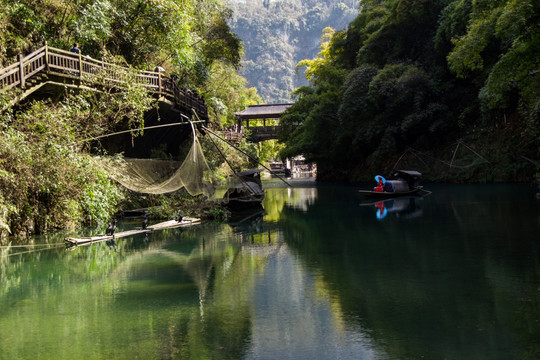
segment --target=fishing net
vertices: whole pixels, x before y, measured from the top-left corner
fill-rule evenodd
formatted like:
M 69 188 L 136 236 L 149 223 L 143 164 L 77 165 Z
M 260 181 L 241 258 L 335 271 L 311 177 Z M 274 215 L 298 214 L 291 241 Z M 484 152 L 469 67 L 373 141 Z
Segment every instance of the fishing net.
M 193 196 L 202 194 L 209 198 L 214 194 L 214 188 L 210 182 L 211 174 L 200 144 L 198 138 L 194 135 L 191 149 L 182 163 L 175 161 L 151 159 L 140 159 L 126 158 L 118 160 L 114 163 L 114 169 L 110 169 L 113 179 L 132 191 L 150 194 L 160 194 L 173 192 L 183 188 L 187 190 L 189 194 Z
M 441 153 L 449 156 L 444 158 L 439 158 L 427 153 L 425 153 L 409 147 L 400 157 L 393 167 L 391 173 L 395 169 L 415 169 L 422 172 L 442 172 L 448 169 L 454 169 L 458 171 L 462 171 L 467 169 L 476 167 L 480 165 L 490 163 L 490 161 L 485 158 L 472 148 L 460 141 L 458 141 L 455 145 L 444 149 Z

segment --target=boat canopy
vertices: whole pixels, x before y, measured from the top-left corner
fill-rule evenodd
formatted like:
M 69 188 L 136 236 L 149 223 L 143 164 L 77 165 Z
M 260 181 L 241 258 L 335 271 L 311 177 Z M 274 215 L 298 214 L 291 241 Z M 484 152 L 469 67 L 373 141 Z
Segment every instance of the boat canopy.
M 409 180 L 418 180 L 423 176 L 420 172 L 412 170 L 397 170 L 392 173 L 393 178 Z

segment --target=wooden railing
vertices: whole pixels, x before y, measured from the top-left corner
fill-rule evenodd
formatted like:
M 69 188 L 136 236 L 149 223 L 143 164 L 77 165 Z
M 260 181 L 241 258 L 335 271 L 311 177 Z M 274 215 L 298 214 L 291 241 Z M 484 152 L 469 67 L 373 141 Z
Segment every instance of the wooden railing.
M 241 132 L 231 131 L 232 130 L 221 131 L 221 135 L 225 140 L 237 143 L 241 142 L 243 135 Z
M 58 76 L 96 84 L 103 80 L 118 85 L 130 81 L 134 81 L 146 87 L 149 91 L 172 97 L 179 106 L 188 110 L 194 109 L 199 116 L 207 117 L 207 111 L 205 102 L 196 92 L 178 87 L 171 77 L 164 75 L 163 72 L 143 71 L 134 72 L 125 67 L 103 61 L 97 60 L 87 56 L 55 48 L 46 45 L 41 48 L 23 57 L 19 55 L 17 62 L 0 70 L 0 92 L 17 87 L 24 89 L 28 89 L 44 81 L 40 78 L 41 74 Z
M 252 140 L 259 141 L 267 140 L 272 139 L 277 139 L 278 137 L 279 126 L 253 126 L 248 128 L 251 132 L 251 136 Z

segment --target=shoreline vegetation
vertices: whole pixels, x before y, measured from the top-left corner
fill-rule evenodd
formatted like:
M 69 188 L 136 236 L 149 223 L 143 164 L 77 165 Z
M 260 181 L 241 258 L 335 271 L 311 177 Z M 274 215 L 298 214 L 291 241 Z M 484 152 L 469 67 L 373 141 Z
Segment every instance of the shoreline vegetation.
M 84 226 L 99 226 L 111 220 L 120 208 L 141 202 L 144 197 L 133 195 L 113 181 L 109 170 L 114 163 L 114 156 L 106 153 L 98 142 L 85 142 L 81 140 L 112 133 L 119 129 L 140 129 L 142 134 L 146 112 L 156 106 L 156 100 L 140 86 L 131 84 L 122 89 L 104 85 L 103 91 L 61 89 L 41 98 L 26 99 L 3 111 L 0 120 L 0 240 L 7 241 L 9 236 L 25 236 Z M 242 43 L 227 25 L 231 12 L 215 0 L 142 2 L 122 0 L 76 2 L 23 0 L 7 4 L 0 9 L 0 68 L 6 67 L 15 62 L 19 54 L 28 54 L 42 46 L 45 41 L 52 47 L 69 50 L 75 42 L 83 55 L 124 66 L 127 71 L 154 70 L 157 66 L 174 76 L 180 86 L 196 91 L 204 97 L 213 126 L 234 122 L 234 112 L 260 100 L 255 89 L 245 88 L 245 79 L 237 74 L 242 52 Z M 219 212 L 197 204 L 198 199 L 181 193 L 150 200 L 163 202 L 160 216 L 170 216 L 180 204 L 186 212 L 201 212 L 221 216 Z M 17 97 L 19 90 L 0 92 L 0 102 L 7 105 Z M 220 167 L 216 156 L 208 154 L 214 168 Z
M 358 17 L 343 31 L 324 30 L 319 57 L 300 62 L 311 85 L 295 89 L 296 102 L 280 121 L 280 145 L 242 143 L 243 148 L 262 159 L 272 156 L 279 149 L 282 158 L 301 154 L 317 164 L 319 181 L 343 180 L 353 182 L 371 179 L 374 173 L 388 173 L 393 167 L 418 169 L 434 182 L 534 182 L 540 156 L 540 71 L 537 59 L 540 47 L 540 3 L 530 0 L 501 0 L 486 2 L 466 0 L 363 0 Z M 221 207 L 180 191 L 171 195 L 143 196 L 129 192 L 111 180 L 108 165 L 115 159 L 98 145 L 79 141 L 111 133 L 119 128 L 144 129 L 144 114 L 157 103 L 142 87 L 133 85 L 119 91 L 110 88 L 101 92 L 65 89 L 47 98 L 26 100 L 2 112 L 0 119 L 0 242 L 8 241 L 10 236 L 25 236 L 69 228 L 106 224 L 121 209 L 151 207 L 155 218 L 169 219 L 177 215 L 223 219 L 228 215 Z M 212 126 L 217 129 L 235 124 L 234 113 L 261 101 L 256 89 L 246 87 L 247 80 L 238 75 L 242 53 L 242 41 L 229 29 L 230 11 L 217 0 L 187 1 L 134 2 L 126 0 L 88 1 L 82 4 L 60 1 L 22 0 L 0 8 L 0 68 L 12 64 L 18 54 L 29 54 L 47 41 L 48 45 L 68 50 L 77 42 L 82 53 L 96 59 L 102 58 L 138 70 L 151 70 L 158 66 L 173 74 L 181 86 L 195 90 L 205 98 Z M 209 165 L 225 179 L 227 172 L 222 158 L 209 142 L 201 139 Z M 226 156 L 236 170 L 255 166 L 241 156 L 230 151 Z M 16 91 L 0 92 L 0 103 L 7 104 L 17 96 Z
M 301 154 L 309 161 L 316 162 L 320 181 L 346 179 L 352 182 L 364 180 L 373 173 L 389 173 L 393 167 L 422 171 L 434 181 L 459 182 L 534 182 L 540 166 L 540 67 L 537 59 L 540 48 L 540 2 L 530 0 L 501 0 L 487 1 L 453 0 L 363 0 L 358 15 L 344 30 L 325 29 L 322 34 L 320 51 L 317 57 L 299 62 L 298 68 L 304 70 L 310 85 L 295 89 L 295 103 L 280 120 L 280 140 L 286 144 L 281 157 L 289 157 Z

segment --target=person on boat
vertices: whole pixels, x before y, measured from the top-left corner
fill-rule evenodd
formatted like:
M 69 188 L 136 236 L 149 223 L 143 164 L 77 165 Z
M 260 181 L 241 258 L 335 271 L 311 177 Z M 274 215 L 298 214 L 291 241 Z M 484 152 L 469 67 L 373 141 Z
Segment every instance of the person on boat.
M 384 184 L 385 182 L 383 177 L 379 175 L 378 174 L 375 178 L 378 183 L 378 184 L 374 189 L 375 192 L 383 192 L 384 190 Z

